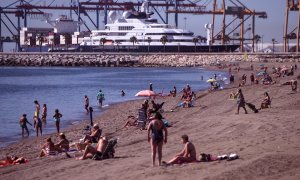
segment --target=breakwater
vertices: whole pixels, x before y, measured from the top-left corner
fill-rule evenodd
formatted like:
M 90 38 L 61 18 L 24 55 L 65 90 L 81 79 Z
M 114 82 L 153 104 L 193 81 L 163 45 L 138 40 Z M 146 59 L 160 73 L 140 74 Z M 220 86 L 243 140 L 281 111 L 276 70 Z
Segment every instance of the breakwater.
M 0 53 L 0 66 L 72 66 L 76 67 L 80 66 L 103 67 L 132 67 L 136 66 L 141 67 L 155 67 L 159 66 L 180 67 L 202 66 L 214 64 L 218 64 L 224 62 L 250 61 L 263 62 L 300 62 L 300 54 L 282 53 L 284 54 L 267 54 L 257 53 L 253 54 L 233 53 L 216 53 L 196 54 L 192 53 L 188 54 L 166 53 L 146 53 L 116 53 L 112 54 L 108 53 L 69 53 L 63 52 L 65 53 Z

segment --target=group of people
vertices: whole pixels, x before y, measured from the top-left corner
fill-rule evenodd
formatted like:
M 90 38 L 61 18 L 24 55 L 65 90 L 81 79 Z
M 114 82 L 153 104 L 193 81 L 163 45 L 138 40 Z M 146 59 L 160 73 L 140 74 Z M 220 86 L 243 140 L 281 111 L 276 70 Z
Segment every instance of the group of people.
M 41 157 L 49 155 L 56 155 L 56 153 L 66 152 L 66 154 L 69 150 L 69 139 L 68 141 L 64 133 L 59 133 L 59 138 L 60 138 L 59 142 L 55 144 L 50 137 L 46 139 L 46 143 L 42 146 L 42 150 L 40 152 L 39 157 Z
M 162 162 L 162 152 L 163 144 L 167 144 L 168 135 L 168 131 L 163 121 L 162 120 L 162 115 L 158 112 L 156 113 L 155 113 L 154 117 L 152 117 L 147 129 L 147 134 L 148 142 L 149 142 L 151 146 L 152 156 L 152 165 L 154 166 L 156 165 L 155 160 L 156 162 L 156 153 L 158 156 L 158 166 L 165 165 L 177 164 L 193 162 L 197 161 L 196 156 L 196 150 L 194 145 L 190 142 L 189 143 L 189 138 L 186 134 L 181 137 L 182 138 L 182 142 L 184 145 L 184 147 L 182 151 L 174 156 L 170 161 L 166 162 Z
M 181 97 L 181 101 L 182 99 L 183 101 L 180 105 L 180 106 L 185 107 L 192 107 L 194 104 L 194 100 L 196 99 L 196 95 L 189 84 L 187 84 L 185 88 L 184 87 L 182 91 L 183 93 Z
M 43 106 L 41 119 L 40 116 L 40 105 L 38 101 L 36 100 L 34 101 L 35 107 L 35 109 L 33 119 L 33 125 L 29 122 L 27 118 L 27 114 L 24 114 L 20 117 L 19 122 L 22 132 L 22 137 L 24 137 L 25 130 L 26 132 L 28 137 L 29 135 L 29 131 L 27 125 L 28 124 L 34 127 L 34 128 L 36 132 L 36 136 L 39 136 L 39 133 L 42 137 L 42 133 L 43 125 L 46 125 L 47 111 L 47 106 L 45 103 Z M 62 116 L 62 115 L 57 108 L 54 113 L 53 117 L 56 126 L 57 132 L 58 134 L 60 131 L 60 119 Z

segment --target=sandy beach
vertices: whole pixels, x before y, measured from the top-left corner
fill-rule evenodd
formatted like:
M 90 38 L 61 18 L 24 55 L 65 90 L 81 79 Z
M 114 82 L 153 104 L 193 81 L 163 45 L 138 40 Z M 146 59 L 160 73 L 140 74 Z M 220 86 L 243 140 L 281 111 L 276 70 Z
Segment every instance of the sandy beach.
M 205 91 L 197 92 L 197 99 L 193 108 L 177 108 L 171 111 L 180 101 L 180 97 L 157 97 L 155 102 L 165 102 L 163 115 L 172 125 L 168 130 L 169 134 L 168 141 L 163 148 L 163 160 L 168 161 L 183 148 L 180 137 L 183 133 L 189 135 L 191 142 L 195 145 L 198 157 L 202 152 L 217 155 L 237 153 L 240 158 L 233 161 L 200 162 L 164 167 L 152 167 L 150 145 L 147 141 L 147 131 L 142 131 L 135 127 L 122 128 L 128 115 L 137 115 L 137 111 L 143 100 L 130 101 L 112 106 L 96 119 L 106 136 L 120 138 L 116 147 L 116 158 L 99 161 L 89 160 L 80 161 L 73 158 L 68 158 L 63 154 L 52 157 L 37 158 L 43 139 L 50 136 L 56 141 L 58 137 L 54 134 L 46 135 L 41 138 L 28 138 L 4 148 L 0 148 L 0 157 L 7 155 L 25 156 L 30 161 L 25 164 L 4 167 L 0 167 L 0 179 L 6 180 L 15 179 L 129 179 L 296 179 L 300 179 L 300 124 L 299 120 L 300 110 L 299 86 L 297 92 L 292 92 L 290 85 L 280 85 L 300 75 L 300 69 L 296 70 L 294 76 L 275 78 L 276 83 L 272 85 L 250 85 L 249 75 L 253 72 L 259 72 L 259 62 L 253 62 L 254 71 L 250 71 L 250 62 L 240 62 L 241 71 L 231 70 L 235 76 L 235 83 L 223 90 L 211 92 Z M 237 91 L 238 84 L 243 74 L 247 75 L 247 83 L 242 88 L 246 101 L 254 104 L 259 108 L 264 92 L 268 92 L 273 100 L 271 108 L 261 110 L 259 113 L 254 113 L 248 108 L 248 115 L 241 109 L 239 116 L 235 114 L 237 109 L 236 100 L 229 100 L 229 93 Z M 72 142 L 77 142 L 82 136 L 81 131 L 85 123 L 68 127 L 64 132 Z M 264 66 L 268 66 L 270 71 L 272 67 L 285 66 L 289 67 L 296 63 L 280 63 L 266 62 Z M 75 153 L 74 155 L 79 157 L 80 153 Z M 207 67 L 213 69 L 217 67 Z

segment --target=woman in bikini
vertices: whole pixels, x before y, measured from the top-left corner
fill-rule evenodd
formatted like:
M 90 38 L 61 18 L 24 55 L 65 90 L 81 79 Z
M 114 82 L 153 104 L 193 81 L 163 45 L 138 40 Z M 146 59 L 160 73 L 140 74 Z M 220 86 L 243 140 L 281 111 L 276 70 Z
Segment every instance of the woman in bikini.
M 47 105 L 45 104 L 43 104 L 42 115 L 42 121 L 44 125 L 46 124 L 47 110 Z
M 162 154 L 162 150 L 163 142 L 166 143 L 167 143 L 167 137 L 168 133 L 166 128 L 162 120 L 162 116 L 160 113 L 156 112 L 155 116 L 149 124 L 148 129 L 148 142 L 150 142 L 152 151 L 152 158 L 153 166 L 155 166 L 156 151 L 158 151 L 158 153 L 159 167 L 161 164 Z M 162 132 L 164 131 L 165 133 Z

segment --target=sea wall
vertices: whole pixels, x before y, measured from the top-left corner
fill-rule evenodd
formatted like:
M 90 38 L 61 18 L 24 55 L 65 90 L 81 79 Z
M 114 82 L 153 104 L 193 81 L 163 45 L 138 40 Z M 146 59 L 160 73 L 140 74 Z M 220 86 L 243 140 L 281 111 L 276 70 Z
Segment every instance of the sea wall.
M 142 66 L 151 67 L 162 66 L 181 67 L 202 66 L 214 64 L 222 64 L 222 62 L 252 61 L 258 61 L 265 62 L 269 61 L 284 62 L 300 62 L 300 54 L 253 54 L 231 53 L 219 53 L 193 54 L 195 53 L 187 54 L 181 54 L 173 53 L 175 54 L 165 53 L 156 54 L 152 53 L 151 54 L 139 53 L 119 53 L 115 54 L 101 53 L 0 53 L 0 66 L 71 66 L 112 67 L 123 66 L 121 67 L 135 66 L 144 67 Z

